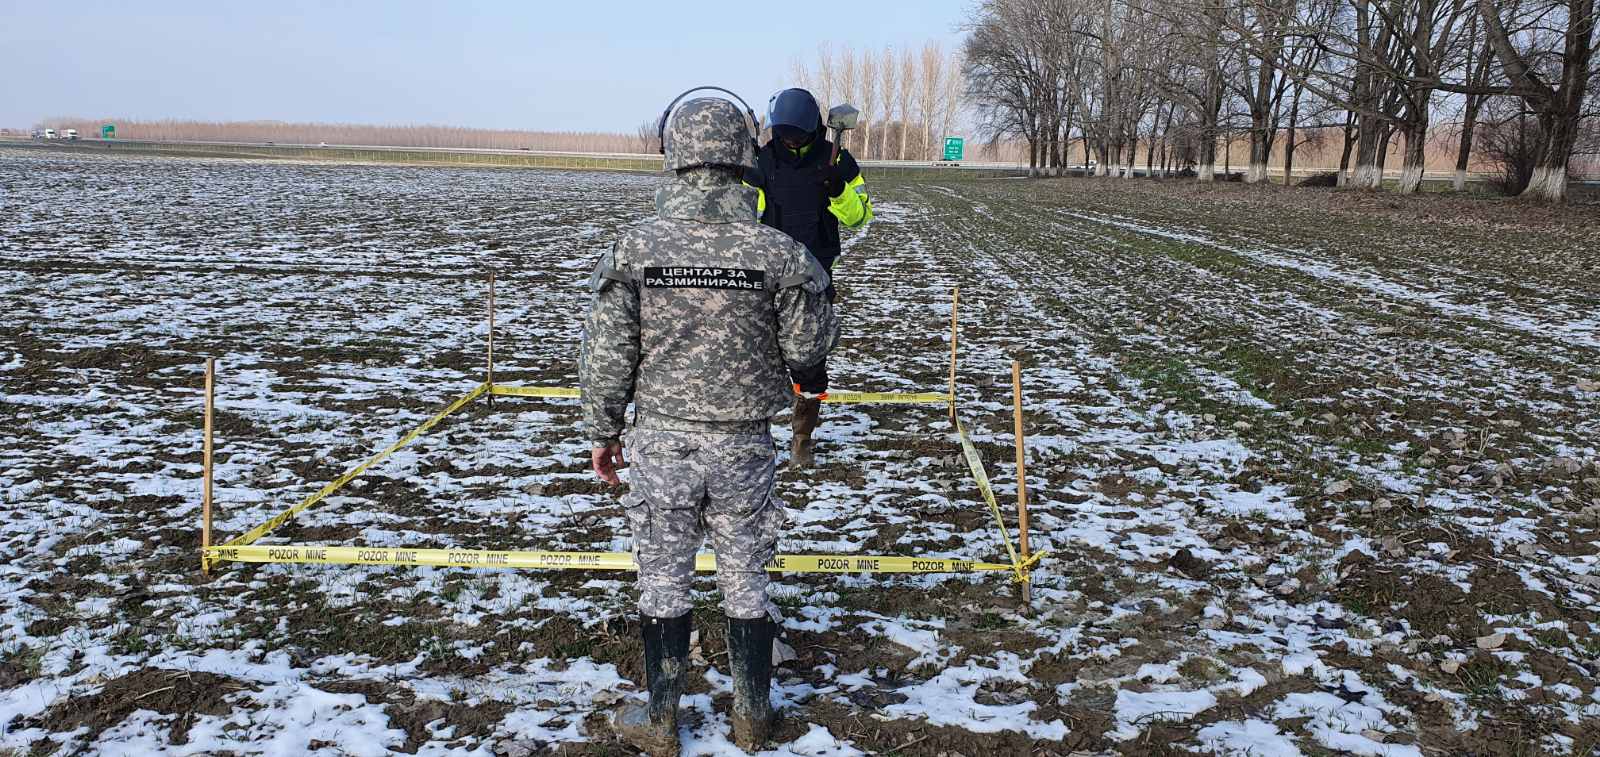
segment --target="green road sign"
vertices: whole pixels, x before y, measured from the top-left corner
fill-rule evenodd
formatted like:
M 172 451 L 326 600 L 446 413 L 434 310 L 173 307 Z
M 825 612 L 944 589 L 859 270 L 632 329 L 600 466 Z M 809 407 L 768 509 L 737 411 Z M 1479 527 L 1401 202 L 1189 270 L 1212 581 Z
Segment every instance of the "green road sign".
M 964 140 L 960 137 L 946 137 L 944 144 L 943 160 L 948 161 L 959 161 L 963 159 L 964 145 Z
M 111 139 L 115 138 L 115 126 L 112 124 L 107 124 L 102 126 L 101 130 L 102 138 L 105 139 Z

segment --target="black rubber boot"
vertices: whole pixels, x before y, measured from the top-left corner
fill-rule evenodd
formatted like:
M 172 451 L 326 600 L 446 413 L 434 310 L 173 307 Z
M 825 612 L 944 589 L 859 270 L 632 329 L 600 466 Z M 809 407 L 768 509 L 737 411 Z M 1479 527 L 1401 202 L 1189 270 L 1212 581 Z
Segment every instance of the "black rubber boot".
M 641 622 L 645 659 L 645 670 L 649 696 L 647 704 L 634 701 L 623 702 L 613 713 L 612 725 L 619 737 L 650 755 L 657 757 L 679 757 L 681 749 L 677 727 L 677 713 L 684 686 L 684 677 L 688 660 L 691 613 L 674 618 L 643 617 Z
M 764 748 L 776 724 L 776 717 L 770 698 L 772 648 L 775 628 L 767 616 L 749 620 L 728 618 L 728 645 L 733 682 L 734 696 L 732 723 L 735 743 L 747 752 L 759 751 Z

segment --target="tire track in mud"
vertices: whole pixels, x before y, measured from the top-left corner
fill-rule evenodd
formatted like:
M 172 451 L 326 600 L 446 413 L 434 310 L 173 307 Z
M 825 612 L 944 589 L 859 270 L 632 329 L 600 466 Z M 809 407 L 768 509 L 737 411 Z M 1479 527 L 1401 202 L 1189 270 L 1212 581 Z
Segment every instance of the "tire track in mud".
M 1328 283 L 1283 271 L 1268 287 L 1240 285 L 1271 268 L 1195 259 L 1184 245 L 1134 245 L 1113 229 L 1090 229 L 1088 239 L 1106 242 L 1094 251 L 1120 263 L 1118 272 L 1085 261 L 1082 253 L 1071 251 L 1035 261 L 1040 266 L 1070 271 L 1081 282 L 1125 299 L 1124 309 L 1142 316 L 1109 320 L 1124 328 L 1118 339 L 1142 341 L 1169 353 L 1188 353 L 1190 361 L 1225 368 L 1232 362 L 1235 374 L 1264 373 L 1252 383 L 1283 395 L 1281 405 L 1314 421 L 1321 413 L 1367 410 L 1361 437 L 1376 432 L 1390 442 L 1408 442 L 1414 447 L 1438 446 L 1442 434 L 1476 429 L 1496 414 L 1519 425 L 1492 423 L 1488 437 L 1514 465 L 1535 465 L 1552 456 L 1549 443 L 1533 436 L 1554 434 L 1581 454 L 1598 427 L 1592 419 L 1600 404 L 1575 392 L 1572 365 L 1545 363 L 1527 367 L 1482 349 L 1483 335 L 1440 334 L 1439 338 L 1458 346 L 1411 341 L 1374 318 L 1372 303 L 1337 297 L 1325 306 L 1306 298 L 1327 298 Z M 1037 230 L 1036 209 L 1009 198 L 1001 211 L 1012 210 L 1006 222 L 1016 229 Z M 1525 361 L 1532 353 L 1547 352 L 1548 345 L 1502 342 L 1497 347 Z M 1106 276 L 1120 276 L 1143 288 L 1131 296 L 1121 287 L 1089 281 Z M 1032 231 L 1032 240 L 1043 250 L 1053 246 L 1044 231 Z M 1086 235 L 1068 225 L 1064 237 L 1085 244 Z M 1154 333 L 1157 326 L 1168 327 L 1171 337 Z
M 1114 327 L 1109 318 L 1093 312 L 1089 303 L 1073 301 L 1087 286 L 1067 272 L 1052 268 L 1046 255 L 1034 254 L 1027 264 L 1018 261 L 1019 254 L 1041 252 L 1002 235 L 1013 219 L 990 217 L 992 223 L 965 225 L 966 209 L 943 204 L 926 234 L 944 241 L 949 266 L 977 280 L 971 291 L 1006 304 L 975 325 L 967 324 L 965 340 L 993 367 L 1002 371 L 1012 357 L 1023 357 L 1030 424 L 1030 440 L 1055 465 L 1029 474 L 1059 473 L 1062 480 L 1030 482 L 1030 491 L 1041 497 L 1061 492 L 1068 500 L 1051 502 L 1062 517 L 1082 517 L 1086 509 L 1072 504 L 1104 479 L 1115 479 L 1141 465 L 1184 472 L 1222 488 L 1227 480 L 1244 472 L 1240 463 L 1265 452 L 1242 445 L 1211 420 L 1188 415 L 1156 390 L 1129 376 L 1120 364 L 1127 358 L 1102 336 Z M 1186 524 L 1190 513 L 1160 513 L 1157 522 L 1139 522 L 1148 515 L 1122 506 L 1112 520 L 1134 519 L 1124 531 L 1146 526 L 1171 528 L 1183 535 L 1173 539 L 1171 549 L 1207 546 Z M 1004 375 L 968 388 L 968 394 L 988 394 L 977 406 L 987 410 L 990 425 L 1004 428 L 1010 380 Z M 993 477 L 1014 491 L 1015 477 L 1004 467 Z M 1161 550 L 1123 554 L 1135 562 Z M 1214 498 L 1228 495 L 1226 487 L 1208 492 Z M 1253 406 L 1247 393 L 1239 392 L 1247 407 Z M 1225 388 L 1239 389 L 1218 375 Z M 1009 432 L 994 436 L 1009 443 Z
M 1456 298 L 1473 298 L 1538 309 L 1553 321 L 1583 315 L 1600 291 L 1600 280 L 1582 275 L 1594 264 L 1592 251 L 1600 239 L 1592 222 L 1585 225 L 1585 211 L 1576 207 L 1525 226 L 1523 216 L 1549 215 L 1522 204 L 1437 197 L 1407 198 L 1408 212 L 1390 216 L 1381 211 L 1402 202 L 1380 202 L 1377 209 L 1366 203 L 1383 195 L 1343 192 L 1284 193 L 1281 188 L 1171 183 L 1126 183 L 1089 185 L 1056 182 L 1040 184 L 1031 196 L 1052 205 L 1070 194 L 1074 212 L 1092 214 L 1101 221 L 1125 219 L 1159 234 L 1175 234 L 1219 247 L 1274 252 L 1328 264 L 1342 272 L 1380 277 L 1403 284 L 1425 282 Z M 1048 189 L 1064 190 L 1044 197 Z
M 1318 385 L 1285 371 L 1270 371 L 1268 378 L 1289 381 L 1287 387 L 1266 385 L 1273 412 L 1259 420 L 1244 414 L 1252 436 L 1277 439 L 1270 444 L 1293 454 L 1307 491 L 1321 487 L 1320 477 L 1353 475 L 1377 485 L 1377 496 L 1437 495 L 1434 505 L 1466 510 L 1501 509 L 1498 522 L 1507 521 L 1506 495 L 1521 489 L 1515 501 L 1525 518 L 1510 517 L 1517 525 L 1554 533 L 1564 530 L 1570 511 L 1545 504 L 1552 490 L 1540 472 L 1564 442 L 1581 461 L 1593 440 L 1587 432 L 1596 422 L 1582 410 L 1550 412 L 1550 401 L 1507 388 L 1539 384 L 1517 374 L 1467 392 L 1461 380 L 1424 367 L 1396 366 L 1393 378 L 1374 388 L 1348 377 L 1349 367 L 1372 364 L 1353 343 L 1332 340 L 1337 353 L 1296 355 L 1295 373 L 1308 366 L 1329 376 Z M 1257 366 L 1230 369 L 1229 360 L 1254 357 L 1241 346 L 1273 357 L 1273 339 L 1295 341 L 1289 334 L 1304 300 L 1294 293 L 1295 276 L 1284 294 L 1258 286 L 1248 287 L 1181 259 L 1167 262 L 1162 249 L 1147 249 L 1143 260 L 1112 267 L 1085 265 L 1076 243 L 1043 237 L 1029 221 L 1031 211 L 1012 200 L 993 213 L 1005 214 L 1001 226 L 1033 233 L 1021 240 L 990 241 L 983 246 L 1036 251 L 1025 270 L 1009 259 L 999 260 L 1024 280 L 1046 278 L 1053 282 L 1045 297 L 1079 315 L 1096 304 L 1135 313 L 1135 317 L 1100 316 L 1086 322 L 1086 330 L 1097 329 L 1109 350 L 1125 350 L 1138 360 L 1155 361 L 1167 373 L 1200 375 L 1202 386 L 1213 384 L 1202 372 L 1212 370 L 1250 379 Z M 1440 450 L 1462 450 L 1462 429 L 1481 428 L 1489 462 L 1448 471 Z M 1168 329 L 1179 338 L 1198 334 L 1193 344 L 1177 344 L 1147 326 L 1176 310 L 1179 317 L 1206 324 L 1202 329 Z M 1097 299 L 1110 291 L 1112 298 L 1069 305 L 1061 301 L 1086 289 Z M 1584 486 L 1573 480 L 1554 501 L 1581 495 Z M 1095 278 L 1111 274 L 1113 267 L 1127 284 L 1104 285 Z M 1138 312 L 1149 302 L 1161 302 L 1161 309 Z M 1506 464 L 1522 470 L 1516 479 L 1505 471 Z M 1235 392 L 1220 392 L 1215 399 L 1240 398 Z M 1200 286 L 1210 290 L 1195 298 L 1187 294 Z M 1386 442 L 1373 446 L 1373 433 Z M 1319 362 L 1305 367 L 1307 355 Z M 1153 271 L 1160 279 L 1144 281 Z

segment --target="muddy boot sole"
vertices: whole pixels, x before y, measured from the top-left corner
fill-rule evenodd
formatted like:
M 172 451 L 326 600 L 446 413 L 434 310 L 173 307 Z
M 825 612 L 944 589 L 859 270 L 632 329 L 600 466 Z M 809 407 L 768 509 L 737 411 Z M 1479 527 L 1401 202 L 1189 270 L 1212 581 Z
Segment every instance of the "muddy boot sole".
M 753 753 L 766 749 L 778 725 L 779 719 L 778 712 L 774 709 L 764 721 L 757 722 L 742 716 L 736 712 L 731 717 L 733 741 L 742 750 Z
M 793 439 L 791 447 L 791 458 L 790 467 L 796 469 L 808 469 L 814 467 L 815 463 L 814 450 L 814 443 L 810 436 L 798 436 Z
M 618 738 L 632 746 L 654 757 L 681 757 L 681 746 L 675 725 L 670 728 L 651 722 L 648 707 L 643 704 L 629 702 L 614 712 L 611 721 L 612 728 Z

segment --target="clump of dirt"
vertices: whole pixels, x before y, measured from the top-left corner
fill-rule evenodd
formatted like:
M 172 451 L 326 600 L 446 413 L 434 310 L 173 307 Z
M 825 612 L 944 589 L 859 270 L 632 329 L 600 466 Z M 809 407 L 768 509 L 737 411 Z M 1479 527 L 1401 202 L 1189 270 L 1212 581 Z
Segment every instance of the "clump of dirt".
M 171 725 L 170 737 L 173 744 L 187 744 L 188 733 L 196 715 L 224 716 L 233 711 L 234 705 L 228 699 L 237 692 L 258 689 L 254 685 L 226 676 L 209 673 L 156 668 L 144 668 L 107 682 L 100 692 L 84 696 L 68 696 L 38 717 L 36 725 L 53 732 L 62 732 L 85 728 L 89 730 L 87 740 L 92 743 L 98 734 L 118 724 L 135 711 L 146 710 L 177 716 Z
M 778 739 L 793 739 L 803 735 L 803 729 L 796 724 L 813 723 L 828 729 L 835 738 L 852 740 L 855 746 L 871 754 L 935 755 L 957 753 L 970 756 L 996 754 L 1024 755 L 1047 754 L 1066 754 L 1081 746 L 1072 741 L 1083 737 L 1079 734 L 1070 734 L 1067 741 L 1036 740 L 1020 732 L 977 733 L 964 729 L 929 725 L 923 720 L 883 720 L 863 717 L 861 711 L 829 700 L 814 700 L 786 718 L 777 735 Z
M 1398 617 L 1408 621 L 1413 631 L 1425 638 L 1442 635 L 1458 638 L 1474 637 L 1486 633 L 1487 626 L 1479 615 L 1467 606 L 1469 596 L 1452 582 L 1433 574 L 1409 571 L 1396 566 L 1379 566 L 1371 557 L 1359 552 L 1351 552 L 1339 565 L 1340 580 L 1330 593 L 1331 598 L 1350 610 L 1375 619 Z
M 406 732 L 406 742 L 397 750 L 404 753 L 415 753 L 425 744 L 435 739 L 433 731 L 451 727 L 453 739 L 473 738 L 482 741 L 491 737 L 499 724 L 514 707 L 509 703 L 495 700 L 479 701 L 469 704 L 464 701 L 445 701 L 434 699 L 417 699 L 413 692 L 396 684 L 368 679 L 352 679 L 317 684 L 317 688 L 333 693 L 361 695 L 370 703 L 384 706 L 391 725 Z M 429 726 L 438 722 L 437 728 Z
M 1208 562 L 1194 555 L 1191 550 L 1185 547 L 1181 549 L 1169 559 L 1168 566 L 1190 578 L 1202 581 L 1211 575 L 1211 567 Z

